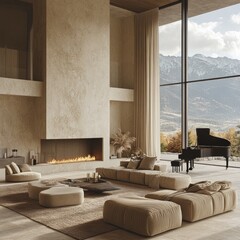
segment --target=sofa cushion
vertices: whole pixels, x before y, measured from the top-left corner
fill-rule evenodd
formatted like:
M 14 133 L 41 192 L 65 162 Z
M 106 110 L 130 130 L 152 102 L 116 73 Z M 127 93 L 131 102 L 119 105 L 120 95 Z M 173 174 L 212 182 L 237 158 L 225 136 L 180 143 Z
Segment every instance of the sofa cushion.
M 11 167 L 9 166 L 11 165 L 6 165 L 5 168 L 7 176 L 8 175 L 13 174 L 13 171 Z
M 134 170 L 130 172 L 130 182 L 133 183 L 144 185 L 145 185 L 145 173 L 144 171 Z
M 30 166 L 27 164 L 19 164 L 18 166 L 21 172 L 30 172 L 31 170 Z
M 191 182 L 191 178 L 189 175 L 174 173 L 166 173 L 168 174 L 164 174 L 160 175 L 159 187 L 162 188 L 177 190 L 182 189 L 188 187 Z
M 19 168 L 16 163 L 12 162 L 10 165 L 11 168 L 13 172 L 13 174 L 20 173 L 21 172 Z
M 116 179 L 120 181 L 122 181 L 129 182 L 130 180 L 130 171 L 132 170 L 128 169 L 121 169 L 123 170 L 119 170 L 117 171 L 117 175 Z
M 130 160 L 127 166 L 128 169 L 137 169 L 140 163 L 140 160 Z
M 126 168 L 122 167 L 117 167 L 105 168 L 99 167 L 101 168 L 96 168 L 96 171 L 101 177 L 115 180 L 117 179 L 117 172 L 118 170 L 122 170 Z
M 155 189 L 163 188 L 167 189 L 178 190 L 185 188 L 187 188 L 191 182 L 191 177 L 188 175 L 176 173 L 160 173 L 157 175 L 149 175 L 148 186 Z
M 156 161 L 157 157 L 150 157 L 146 156 L 141 162 L 138 168 L 138 169 L 143 170 L 152 170 L 154 169 L 154 165 Z
M 155 176 L 160 174 L 161 173 L 160 171 L 152 170 L 146 170 L 148 171 L 144 170 L 138 170 L 140 171 L 144 171 L 145 173 L 145 185 L 148 186 L 149 186 L 150 181 L 152 181 L 152 178 Z M 159 189 L 158 187 L 157 189 Z

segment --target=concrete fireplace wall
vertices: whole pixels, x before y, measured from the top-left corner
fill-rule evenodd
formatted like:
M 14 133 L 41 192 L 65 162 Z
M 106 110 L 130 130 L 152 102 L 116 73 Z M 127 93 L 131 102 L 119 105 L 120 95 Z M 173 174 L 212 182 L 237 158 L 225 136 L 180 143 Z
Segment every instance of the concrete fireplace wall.
M 109 0 L 52 0 L 46 2 L 46 66 L 46 139 L 91 138 L 103 138 L 104 153 L 104 157 L 108 159 L 109 153 L 109 55 L 110 47 L 109 30 L 110 26 L 109 9 Z
M 110 6 L 108 0 L 33 0 L 33 23 L 34 27 L 33 46 L 34 51 L 33 58 L 33 79 L 42 81 L 43 91 L 41 97 L 25 97 L 0 95 L 0 120 L 1 124 L 0 148 L 19 149 L 19 154 L 28 158 L 29 150 L 40 151 L 40 139 L 62 139 L 85 138 L 103 138 L 103 160 L 109 160 L 109 147 L 110 129 L 113 134 L 119 127 L 126 131 L 133 132 L 133 102 L 122 102 L 112 101 L 111 108 L 109 95 L 112 84 L 117 78 L 120 82 L 116 87 L 133 88 L 134 64 L 134 33 L 133 16 L 126 16 L 122 19 L 112 16 L 110 21 Z M 115 73 L 114 61 L 118 64 L 119 68 Z M 113 77 L 110 85 L 110 71 Z M 110 35 L 110 22 L 111 24 L 111 38 Z M 106 164 L 105 161 L 98 164 Z

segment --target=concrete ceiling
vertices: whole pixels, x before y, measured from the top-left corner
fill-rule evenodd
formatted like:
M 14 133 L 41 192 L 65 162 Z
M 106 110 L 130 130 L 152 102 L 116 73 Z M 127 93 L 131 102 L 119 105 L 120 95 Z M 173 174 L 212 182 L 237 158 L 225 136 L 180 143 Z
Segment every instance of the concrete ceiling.
M 189 0 L 189 4 L 188 15 L 189 17 L 198 16 L 198 15 L 213 11 L 230 6 L 237 4 L 240 4 L 240 0 L 228 0 L 224 1 L 216 0 Z M 161 9 L 159 12 L 159 25 L 163 25 L 177 21 L 181 19 L 181 4 L 177 4 L 167 8 Z
M 137 13 L 143 12 L 148 10 L 164 6 L 172 3 L 178 1 L 176 0 L 110 0 L 110 4 L 114 6 L 122 8 Z
M 110 0 L 110 5 L 118 7 L 130 11 L 137 13 L 143 12 L 152 9 L 159 7 L 163 7 L 170 4 L 170 5 L 178 1 L 176 0 Z M 223 1 L 219 0 L 189 0 L 189 17 L 196 16 L 208 12 L 212 11 L 229 6 L 240 3 L 240 0 L 227 0 Z M 160 23 L 161 25 L 180 20 L 181 16 L 181 5 L 177 4 L 165 9 L 160 10 Z

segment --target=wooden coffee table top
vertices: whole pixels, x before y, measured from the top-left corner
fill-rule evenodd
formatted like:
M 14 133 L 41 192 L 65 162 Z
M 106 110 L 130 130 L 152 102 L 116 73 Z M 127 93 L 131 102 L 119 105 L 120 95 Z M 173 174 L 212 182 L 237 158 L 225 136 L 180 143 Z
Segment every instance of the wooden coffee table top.
M 102 180 L 102 179 L 97 182 L 91 181 L 93 180 L 87 181 L 87 179 L 85 178 L 81 178 L 77 179 L 68 179 L 61 182 L 61 183 L 66 184 L 73 187 L 80 187 L 89 191 L 97 192 L 100 193 L 106 191 L 118 190 L 119 188 L 115 186 L 111 183 L 105 180 Z

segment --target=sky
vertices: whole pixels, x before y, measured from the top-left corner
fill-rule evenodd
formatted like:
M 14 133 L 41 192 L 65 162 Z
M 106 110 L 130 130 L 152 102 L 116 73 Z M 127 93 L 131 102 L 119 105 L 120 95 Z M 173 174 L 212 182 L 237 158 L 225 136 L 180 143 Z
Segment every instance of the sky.
M 206 56 L 217 57 L 223 57 L 225 56 L 234 59 L 240 59 L 240 4 L 239 4 L 228 7 L 208 13 L 189 18 L 188 27 L 188 52 L 189 56 L 193 56 L 195 54 L 202 54 Z M 176 56 L 180 56 L 181 38 L 181 25 L 180 21 L 172 23 L 159 27 L 159 35 L 160 53 L 164 55 Z

